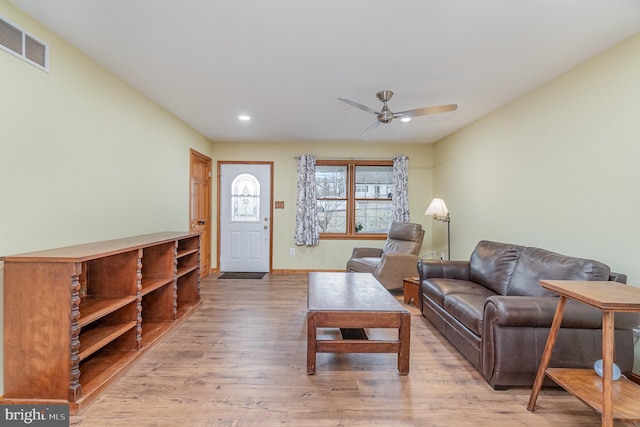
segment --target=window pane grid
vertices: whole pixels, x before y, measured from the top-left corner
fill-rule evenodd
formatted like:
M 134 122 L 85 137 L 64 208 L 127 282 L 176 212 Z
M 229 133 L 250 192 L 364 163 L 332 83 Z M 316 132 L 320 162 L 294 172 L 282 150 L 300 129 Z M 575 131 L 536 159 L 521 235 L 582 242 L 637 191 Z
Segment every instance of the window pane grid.
M 393 192 L 393 172 L 392 167 L 384 166 L 356 166 L 355 183 L 355 198 L 378 199 L 390 199 Z
M 318 203 L 318 215 L 320 231 L 325 238 L 337 238 L 344 237 L 386 235 L 390 226 L 392 214 L 391 198 L 393 191 L 393 169 L 391 161 L 381 161 L 377 164 L 373 161 L 348 161 L 327 161 L 323 165 L 321 160 L 316 165 L 316 187 Z
M 318 201 L 318 222 L 321 233 L 347 233 L 347 211 L 348 207 L 347 190 L 348 175 L 346 166 L 316 165 L 316 197 Z
M 231 222 L 259 222 L 260 212 L 260 184 L 257 178 L 250 174 L 239 174 L 233 181 L 231 185 Z
M 358 201 L 355 212 L 356 232 L 361 233 L 387 233 L 390 227 L 392 211 L 391 201 Z

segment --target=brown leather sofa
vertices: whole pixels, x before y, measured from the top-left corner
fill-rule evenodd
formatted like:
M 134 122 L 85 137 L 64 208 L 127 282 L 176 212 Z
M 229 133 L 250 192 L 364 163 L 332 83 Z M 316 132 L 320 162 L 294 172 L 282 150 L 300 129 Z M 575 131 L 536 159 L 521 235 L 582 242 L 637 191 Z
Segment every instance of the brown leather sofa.
M 418 261 L 419 285 L 418 306 L 423 314 L 481 373 L 494 389 L 504 389 L 509 386 L 532 386 L 547 339 L 558 300 L 557 295 L 539 285 L 541 279 L 616 281 L 626 284 L 626 275 L 611 273 L 608 266 L 598 261 L 569 257 L 537 248 L 481 240 L 471 255 L 470 261 Z M 549 367 L 592 368 L 595 361 L 602 358 L 601 312 L 594 308 L 569 299 Z M 634 351 L 632 329 L 640 324 L 638 313 L 615 313 L 615 362 L 626 375 L 633 369 Z M 553 385 L 547 377 L 545 385 Z
M 416 265 L 424 236 L 424 231 L 421 224 L 413 223 L 404 223 L 394 222 L 390 227 L 387 238 L 383 248 L 359 247 L 354 248 L 351 256 L 346 265 L 346 272 L 370 272 L 387 289 L 401 289 L 403 285 L 403 278 L 416 276 Z

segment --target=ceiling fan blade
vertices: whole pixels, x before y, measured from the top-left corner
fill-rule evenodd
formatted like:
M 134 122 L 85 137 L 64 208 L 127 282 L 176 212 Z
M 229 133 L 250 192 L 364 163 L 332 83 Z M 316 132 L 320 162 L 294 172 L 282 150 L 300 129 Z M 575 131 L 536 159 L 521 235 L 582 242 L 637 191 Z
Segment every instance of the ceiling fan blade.
M 394 113 L 393 118 L 413 117 L 431 114 L 435 114 L 444 112 L 453 111 L 457 109 L 457 104 L 446 105 L 436 106 L 410 110 Z
M 364 136 L 378 127 L 382 124 L 380 121 L 376 121 L 362 132 L 360 136 Z
M 373 114 L 380 114 L 379 112 L 371 108 L 351 100 L 347 98 L 342 97 L 338 97 L 338 101 L 339 100 L 357 108 Z

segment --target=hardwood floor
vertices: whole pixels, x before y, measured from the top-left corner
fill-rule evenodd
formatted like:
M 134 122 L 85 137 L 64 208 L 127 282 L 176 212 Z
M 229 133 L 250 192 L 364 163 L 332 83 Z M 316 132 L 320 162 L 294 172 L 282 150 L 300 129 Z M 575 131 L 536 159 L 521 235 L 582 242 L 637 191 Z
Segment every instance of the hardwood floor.
M 534 414 L 526 410 L 530 388 L 493 391 L 475 369 L 421 316 L 413 305 L 408 306 L 412 314 L 410 371 L 408 376 L 398 375 L 396 354 L 318 354 L 316 375 L 306 375 L 306 274 L 287 275 L 266 275 L 262 280 L 219 280 L 209 277 L 202 281 L 203 304 L 199 310 L 147 354 L 80 416 L 70 417 L 73 426 L 272 426 L 560 426 L 600 426 L 600 416 L 576 398 L 558 389 L 542 389 Z M 633 426 L 633 423 L 616 422 L 616 426 Z

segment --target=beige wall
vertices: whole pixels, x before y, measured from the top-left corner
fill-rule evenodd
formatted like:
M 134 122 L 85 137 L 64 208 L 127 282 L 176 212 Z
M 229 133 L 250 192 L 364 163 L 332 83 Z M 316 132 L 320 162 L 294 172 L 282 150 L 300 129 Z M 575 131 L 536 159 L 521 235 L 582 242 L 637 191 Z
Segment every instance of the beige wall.
M 0 185 L 0 256 L 30 251 L 167 230 L 187 230 L 189 222 L 189 148 L 211 155 L 211 142 L 128 86 L 4 0 L 0 0 L 0 15 L 48 44 L 51 52 L 50 73 L 45 72 L 5 52 L 0 50 Z M 4 387 L 0 377 L 0 391 Z
M 536 246 L 571 255 L 598 259 L 610 265 L 614 270 L 627 273 L 631 283 L 640 285 L 640 265 L 637 252 L 639 232 L 637 214 L 640 210 L 640 77 L 640 34 L 574 69 L 436 144 L 434 156 L 434 193 L 445 198 L 452 213 L 452 258 L 467 259 L 479 239 L 491 239 Z M 436 233 L 436 243 L 441 246 L 445 237 Z
M 297 164 L 294 156 L 302 154 L 312 154 L 319 158 L 391 159 L 400 153 L 409 156 L 409 196 L 411 221 L 423 224 L 427 231 L 422 253 L 425 254 L 430 249 L 431 219 L 423 214 L 431 199 L 432 177 L 432 144 L 398 144 L 394 145 L 365 143 L 274 143 L 270 144 L 260 143 L 214 142 L 213 153 L 214 161 L 274 161 L 274 200 L 285 202 L 285 209 L 274 209 L 273 270 L 309 269 L 343 269 L 351 253 L 354 246 L 381 246 L 383 241 L 322 240 L 317 247 L 299 247 L 294 245 Z M 295 255 L 290 257 L 289 252 L 290 247 L 295 247 Z M 214 204 L 218 194 L 214 194 Z M 214 257 L 217 250 L 214 246 Z
M 452 213 L 452 259 L 467 259 L 479 239 L 487 239 L 537 246 L 565 254 L 602 260 L 614 270 L 628 274 L 630 284 L 640 287 L 640 265 L 638 259 L 640 192 L 640 36 L 637 35 L 436 144 L 434 156 L 434 194 L 444 197 Z M 640 372 L 640 344 L 636 343 L 635 372 Z M 446 245 L 446 236 L 436 232 L 434 245 Z

